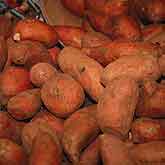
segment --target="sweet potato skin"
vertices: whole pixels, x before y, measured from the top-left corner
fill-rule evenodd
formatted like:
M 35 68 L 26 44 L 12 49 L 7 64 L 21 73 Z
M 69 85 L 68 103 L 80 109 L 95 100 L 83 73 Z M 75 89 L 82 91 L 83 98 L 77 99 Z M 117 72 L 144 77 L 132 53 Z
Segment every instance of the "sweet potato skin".
M 160 56 L 162 52 L 161 48 L 158 46 L 157 45 L 146 42 L 139 42 L 121 41 L 114 41 L 106 44 L 106 43 L 97 47 L 92 48 L 83 48 L 82 51 L 88 56 L 94 59 L 104 66 L 105 66 L 121 57 L 126 56 L 143 55 L 147 54 L 149 55 Z
M 150 142 L 142 144 L 138 144 L 133 146 L 131 150 L 130 148 L 130 153 L 136 161 L 137 165 L 138 163 L 141 164 L 145 164 L 149 163 L 148 164 L 152 163 L 154 164 L 158 163 L 159 164 L 164 163 L 165 155 L 165 149 L 164 145 L 165 145 L 164 141 L 152 141 L 154 142 Z
M 81 155 L 80 158 L 79 165 L 95 165 L 100 164 L 98 163 L 102 160 L 101 159 L 99 151 L 99 140 L 98 138 L 92 142 L 84 151 Z
M 48 47 L 51 47 L 57 43 L 57 35 L 55 31 L 52 26 L 51 26 L 47 24 L 42 22 L 42 21 L 35 19 L 24 19 L 19 21 L 14 28 L 13 33 L 13 39 L 17 41 L 24 40 L 29 40 L 42 42 L 44 44 Z
M 78 16 L 83 16 L 85 13 L 85 0 L 61 0 L 61 2 L 64 6 L 66 8 L 72 12 L 74 14 Z
M 26 157 L 25 152 L 24 152 L 22 147 L 16 144 L 10 140 L 2 138 L 0 140 L 0 164 L 3 165 L 11 165 L 9 164 L 18 165 L 25 165 L 27 164 L 27 160 Z
M 113 0 L 109 1 L 107 0 L 103 0 L 99 1 L 95 0 L 85 0 L 87 9 L 96 11 L 97 12 L 102 13 L 109 16 L 109 17 L 113 17 L 121 15 L 124 15 L 128 13 L 128 5 L 127 1 L 117 0 L 119 1 Z
M 95 113 L 96 113 L 96 106 L 94 105 L 95 106 L 90 106 L 82 109 L 74 113 L 65 121 L 64 126 L 64 134 L 62 139 L 62 143 L 64 148 L 64 150 L 67 155 L 72 162 L 73 163 L 78 163 L 80 158 L 80 153 L 82 150 L 83 149 L 95 139 L 99 133 L 99 128 L 97 124 Z
M 50 60 L 51 58 L 52 64 L 56 66 L 57 64 L 57 59 L 59 54 L 61 50 L 61 49 L 57 47 L 53 47 L 53 48 L 48 49 Z
M 49 53 L 45 46 L 41 43 L 34 41 L 27 40 L 25 41 L 15 42 L 12 40 L 8 40 L 8 55 L 10 59 L 10 63 L 13 63 L 17 65 L 22 65 L 26 68 L 29 69 L 34 65 L 40 62 L 44 62 L 52 64 L 51 63 L 51 59 L 49 55 Z
M 64 26 L 56 25 L 58 26 L 54 26 L 54 29 L 58 35 L 59 39 L 64 45 L 68 46 L 72 46 L 77 48 L 81 48 L 81 43 L 82 45 L 81 41 L 84 34 L 84 30 L 83 29 L 79 27 L 68 26 Z
M 47 133 L 54 137 L 55 138 L 57 138 L 57 135 L 55 129 L 52 128 L 46 121 L 42 120 L 37 120 L 30 122 L 24 126 L 24 127 L 22 131 L 21 140 L 22 138 L 22 144 L 25 150 L 29 155 L 32 149 L 33 143 L 38 134 L 38 133 L 43 132 Z
M 56 141 L 59 139 L 56 139 L 47 133 L 41 132 L 39 132 L 33 143 L 32 151 L 30 157 L 30 165 L 41 165 L 50 164 L 57 165 L 61 165 L 62 156 L 61 152 L 61 148 L 59 148 L 59 142 Z
M 136 115 L 139 117 L 146 117 L 157 118 L 161 118 L 165 116 L 165 111 L 164 107 L 165 107 L 164 101 L 165 97 L 165 86 L 162 82 L 161 84 L 155 83 L 153 86 L 154 90 L 150 89 L 147 92 L 147 89 L 143 88 L 141 92 L 141 96 L 137 105 L 136 111 Z
M 33 117 L 41 107 L 41 104 L 40 89 L 34 89 L 30 90 L 27 90 L 23 92 L 21 92 L 15 96 L 11 98 L 8 102 L 7 107 L 8 112 L 16 119 L 19 120 L 24 120 Z
M 160 76 L 161 75 L 157 57 L 152 55 L 144 54 L 146 55 L 142 55 L 126 56 L 122 57 L 106 66 L 102 74 L 101 79 L 102 83 L 105 85 L 106 85 L 113 79 L 117 77 L 126 75 L 138 81 L 141 81 L 145 79 L 157 80 Z
M 69 47 L 65 47 L 61 52 L 59 55 L 58 60 L 58 64 L 60 68 L 63 72 L 68 74 L 75 78 L 81 85 L 87 93 L 93 100 L 98 101 L 99 98 L 103 90 L 103 87 L 100 82 L 100 77 L 103 70 L 103 67 L 98 63 L 92 59 L 86 56 L 85 55 L 83 52 L 75 48 Z
M 47 81 L 43 86 L 41 90 L 41 97 L 43 102 L 48 109 L 48 110 L 54 114 L 59 117 L 65 118 L 75 111 L 83 104 L 85 97 L 85 95 L 83 89 L 77 81 L 75 80 L 70 76 L 66 74 L 58 73 L 60 74 L 57 74 Z
M 160 140 L 164 140 L 165 128 L 165 121 L 162 119 L 158 119 L 142 118 L 138 118 L 133 122 L 131 130 L 132 136 L 133 139 L 132 139 L 134 143 L 143 143 L 153 141 Z
M 47 81 L 53 76 L 57 73 L 57 70 L 51 65 L 47 63 L 38 63 L 32 67 L 30 71 L 30 79 L 33 84 L 38 87 L 42 87 L 45 82 L 46 84 L 46 80 Z
M 111 81 L 107 87 L 105 89 L 98 103 L 97 112 L 97 117 L 98 123 L 100 127 L 103 132 L 113 132 L 118 135 L 122 137 L 126 137 L 128 135 L 128 131 L 130 130 L 135 110 L 138 100 L 139 92 L 138 85 L 134 79 L 127 77 L 120 77 Z
M 60 140 L 62 138 L 64 129 L 64 120 L 60 118 L 58 118 L 46 110 L 43 111 L 41 111 L 34 116 L 31 121 L 37 121 L 35 120 L 42 121 L 43 121 L 49 124 L 49 125 L 56 133 Z
M 15 120 L 6 112 L 0 112 L 0 126 L 1 124 L 0 130 L 1 134 L 0 132 L 0 138 L 4 138 L 9 139 L 18 144 L 21 144 L 21 132 L 24 126 L 24 123 L 20 122 L 22 123 L 15 121 L 17 120 Z
M 104 135 L 100 135 L 99 139 L 100 145 L 100 150 L 103 161 L 104 164 L 107 165 L 111 164 L 116 165 L 133 165 L 135 164 L 133 159 L 130 156 L 128 148 L 124 142 L 116 136 L 115 136 L 111 134 L 102 134 Z
M 165 15 L 164 7 L 165 1 L 163 0 L 151 0 L 147 1 L 143 0 L 140 1 L 136 0 L 132 0 L 134 1 L 129 0 L 129 5 L 132 11 L 133 10 L 139 18 L 141 18 L 142 21 L 152 23 L 156 23 L 164 21 Z
M 2 75 L 1 73 L 0 86 L 0 90 L 1 104 L 4 105 L 7 103 L 8 99 L 14 96 L 20 92 L 22 92 L 28 89 L 31 89 L 32 86 L 31 85 L 29 73 L 27 70 L 21 67 L 16 67 L 12 66 L 3 71 Z

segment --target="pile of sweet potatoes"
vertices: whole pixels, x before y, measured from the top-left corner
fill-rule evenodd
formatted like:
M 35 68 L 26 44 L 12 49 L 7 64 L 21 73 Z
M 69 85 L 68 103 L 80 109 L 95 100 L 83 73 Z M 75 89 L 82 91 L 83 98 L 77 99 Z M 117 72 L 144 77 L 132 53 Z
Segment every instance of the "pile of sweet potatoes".
M 0 31 L 0 144 L 0 165 L 110 165 L 161 165 L 165 164 L 165 84 L 164 80 L 165 72 L 165 26 L 163 23 L 165 20 L 164 0 L 143 0 L 139 1 L 119 0 L 61 0 L 61 2 L 69 11 L 78 16 L 83 18 L 82 26 L 78 27 L 61 25 L 52 26 L 34 18 L 27 18 L 22 20 L 18 20 L 13 25 L 13 21 L 5 16 L 0 16 L 0 26 L 3 27 Z M 58 45 L 62 43 L 63 47 Z

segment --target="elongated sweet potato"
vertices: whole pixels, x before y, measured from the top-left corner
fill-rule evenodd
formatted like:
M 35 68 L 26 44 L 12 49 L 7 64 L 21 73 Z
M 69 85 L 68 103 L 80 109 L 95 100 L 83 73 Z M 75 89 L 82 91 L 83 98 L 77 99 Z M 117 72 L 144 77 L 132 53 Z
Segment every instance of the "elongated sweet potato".
M 96 11 L 97 12 L 104 13 L 104 14 L 109 16 L 112 17 L 120 15 L 126 15 L 128 12 L 128 5 L 127 0 L 100 0 L 101 1 L 95 0 L 85 0 L 87 9 Z
M 165 18 L 165 9 L 164 11 L 165 0 L 146 0 L 148 1 L 144 0 L 139 1 L 137 0 L 129 0 L 130 11 L 131 9 L 140 19 L 146 23 L 147 22 L 148 24 L 148 22 L 152 23 L 163 22 Z
M 51 59 L 48 51 L 43 44 L 39 43 L 40 42 L 26 40 L 26 41 L 15 42 L 12 40 L 8 40 L 8 55 L 10 59 L 10 63 L 14 63 L 14 64 L 23 66 L 28 69 L 29 69 L 34 65 L 40 62 L 44 62 L 52 64 L 51 63 Z
M 60 139 L 62 138 L 64 129 L 63 126 L 64 128 L 64 120 L 59 118 L 58 118 L 52 114 L 45 110 L 43 111 L 42 111 L 36 114 L 32 119 L 32 121 L 34 121 L 39 120 L 44 121 L 49 124 L 49 125 L 57 134 L 57 135 L 59 138 Z
M 80 157 L 80 160 L 78 164 L 81 165 L 98 165 L 101 161 L 101 157 L 99 151 L 99 140 L 98 138 L 90 144 L 83 152 Z
M 61 2 L 64 6 L 66 8 L 72 12 L 74 14 L 78 16 L 83 16 L 85 13 L 85 0 L 61 0 Z
M 57 134 L 55 129 L 54 129 L 44 120 L 37 120 L 30 122 L 25 125 L 22 131 L 22 137 L 21 135 L 22 141 L 22 143 L 25 150 L 29 155 L 32 149 L 33 143 L 38 134 L 38 133 L 43 132 L 47 133 L 54 137 L 55 138 L 57 138 Z
M 0 101 L 2 105 L 8 104 L 7 103 L 8 99 L 9 99 L 19 93 L 31 88 L 32 86 L 31 87 L 29 72 L 25 69 L 21 67 L 16 67 L 13 66 L 3 71 L 2 75 L 1 73 L 0 84 L 0 96 L 1 100 Z
M 136 20 L 133 17 L 125 15 L 121 15 L 116 17 L 109 17 L 106 15 L 105 15 L 91 11 L 88 11 L 87 14 L 89 21 L 94 29 L 97 31 L 103 32 L 105 34 L 109 36 L 113 39 L 118 39 L 122 40 L 135 41 L 140 40 L 142 36 L 141 35 L 141 31 L 140 26 Z
M 44 165 L 48 164 L 57 165 L 61 165 L 62 161 L 62 153 L 61 149 L 59 145 L 58 138 L 54 138 L 54 137 L 47 133 L 41 132 L 39 132 L 36 137 L 33 143 L 32 151 L 30 157 L 29 165 Z
M 134 143 L 141 143 L 153 141 L 160 140 L 164 140 L 165 130 L 165 120 L 161 119 L 157 119 L 143 118 L 138 118 L 133 122 L 131 130 L 132 136 L 133 139 L 132 139 Z
M 155 83 L 153 86 L 154 90 L 152 92 L 152 89 L 148 89 L 148 91 L 145 87 L 145 83 L 144 86 L 141 92 L 141 96 L 138 103 L 136 110 L 136 115 L 140 117 L 148 117 L 157 118 L 161 118 L 165 116 L 165 105 L 164 101 L 165 97 L 165 84 L 161 84 Z
M 74 113 L 65 121 L 64 126 L 64 133 L 63 137 L 62 142 L 64 149 L 64 150 L 69 158 L 72 162 L 73 163 L 78 163 L 80 158 L 80 152 L 96 138 L 99 132 L 99 128 L 97 124 L 95 113 L 96 113 L 96 105 L 87 107 L 78 111 Z
M 107 87 L 105 89 L 98 103 L 97 111 L 97 115 L 98 123 L 100 127 L 103 132 L 113 132 L 118 135 L 125 137 L 128 135 L 128 131 L 130 130 L 135 110 L 138 100 L 139 92 L 138 85 L 135 80 L 131 79 L 133 78 L 125 77 L 121 76 L 111 81 Z
M 50 78 L 56 74 L 57 70 L 51 65 L 47 63 L 38 63 L 32 67 L 30 71 L 30 77 L 31 81 L 34 85 L 38 87 L 42 87 L 44 83 L 50 79 Z
M 159 163 L 162 164 L 160 163 L 165 163 L 165 142 L 163 141 L 152 141 L 154 142 L 150 142 L 142 144 L 137 144 L 132 147 L 132 149 L 130 149 L 130 153 L 136 161 L 137 164 L 142 164 L 146 165 L 144 164 L 150 165 L 150 164 L 154 165 L 158 164 L 159 165 Z
M 51 47 L 57 43 L 57 35 L 53 27 L 39 20 L 35 19 L 24 19 L 19 21 L 14 28 L 13 38 L 15 41 L 28 40 L 37 41 L 41 42 L 46 45 L 46 46 Z
M 1 138 L 0 141 L 0 164 L 3 165 L 27 165 L 27 162 L 26 155 L 22 147 L 8 139 Z
M 161 48 L 158 45 L 146 42 L 139 42 L 121 41 L 115 41 L 111 42 L 107 43 L 109 44 L 104 44 L 100 46 L 92 48 L 93 47 L 83 48 L 82 50 L 86 55 L 94 59 L 104 66 L 105 66 L 123 56 L 129 56 L 140 55 L 138 56 L 145 55 L 149 55 L 160 56 L 162 52 Z
M 33 117 L 41 107 L 41 104 L 40 89 L 33 89 L 31 90 L 27 90 L 23 92 L 21 92 L 15 96 L 9 99 L 7 106 L 7 110 L 15 119 L 20 120 L 24 120 Z
M 81 28 L 70 26 L 55 26 L 54 28 L 59 36 L 60 39 L 63 44 L 67 46 L 72 46 L 77 48 L 90 47 L 95 47 L 106 44 L 107 43 L 111 41 L 109 38 L 102 35 L 100 35 L 96 33 L 92 34 L 88 32 L 86 32 Z
M 138 81 L 143 81 L 141 80 L 148 79 L 157 80 L 160 76 L 161 75 L 159 66 L 158 61 L 158 57 L 147 54 L 143 55 L 141 55 L 127 56 L 121 57 L 117 60 L 113 62 L 106 66 L 101 77 L 101 80 L 104 85 L 106 85 L 112 80 L 117 77 L 123 76 L 125 75 L 130 77 Z
M 57 74 L 47 81 L 43 86 L 41 90 L 41 97 L 43 102 L 50 112 L 51 112 L 57 116 L 60 117 L 64 118 L 69 116 L 72 113 L 78 109 L 83 104 L 85 97 L 85 95 L 83 89 L 77 81 L 75 80 L 70 76 L 66 74 L 58 73 L 60 74 Z
M 100 135 L 100 150 L 102 158 L 104 165 L 135 165 L 135 163 L 133 159 L 131 157 L 129 153 L 129 150 L 126 144 L 122 140 L 115 136 L 111 134 L 102 134 L 104 135 Z
M 67 73 L 75 78 L 81 85 L 87 93 L 89 95 L 90 95 L 93 100 L 98 101 L 99 97 L 103 90 L 104 89 L 100 82 L 100 77 L 103 70 L 103 67 L 98 63 L 91 58 L 87 57 L 83 52 L 75 48 L 69 47 L 65 47 L 61 52 L 58 57 L 58 63 L 61 70 L 65 73 Z

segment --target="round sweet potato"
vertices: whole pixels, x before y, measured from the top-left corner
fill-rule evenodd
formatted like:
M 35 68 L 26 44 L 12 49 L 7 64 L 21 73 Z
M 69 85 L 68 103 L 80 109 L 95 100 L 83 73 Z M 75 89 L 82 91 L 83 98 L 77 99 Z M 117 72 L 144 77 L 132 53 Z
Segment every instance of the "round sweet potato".
M 50 79 L 50 78 L 56 74 L 57 70 L 51 65 L 47 63 L 39 63 L 35 64 L 31 69 L 30 72 L 30 77 L 31 81 L 34 85 L 38 87 L 42 87 L 44 83 Z
M 40 89 L 33 89 L 31 90 L 27 90 L 23 92 L 21 92 L 15 96 L 9 99 L 7 106 L 7 110 L 11 115 L 13 117 L 18 120 L 24 120 L 33 117 L 41 107 Z
M 78 82 L 76 81 L 70 76 L 66 74 L 59 74 L 61 73 L 57 74 L 47 81 L 43 86 L 41 90 L 41 97 L 45 105 L 48 109 L 48 110 L 54 114 L 59 117 L 63 117 L 63 118 L 67 117 L 72 113 L 78 109 L 83 103 L 85 98 L 84 92 L 82 88 Z

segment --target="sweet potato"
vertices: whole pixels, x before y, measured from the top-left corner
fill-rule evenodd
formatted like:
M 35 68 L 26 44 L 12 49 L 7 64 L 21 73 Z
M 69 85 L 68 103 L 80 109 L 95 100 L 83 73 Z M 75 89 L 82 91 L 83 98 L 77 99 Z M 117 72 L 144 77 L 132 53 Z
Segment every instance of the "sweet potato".
M 87 9 L 96 11 L 97 12 L 104 13 L 104 14 L 109 16 L 110 17 L 118 16 L 120 15 L 124 15 L 128 14 L 128 5 L 127 0 L 100 0 L 101 1 L 95 0 L 85 0 Z
M 163 22 L 165 18 L 165 9 L 164 11 L 165 0 L 146 0 L 148 1 L 144 0 L 139 1 L 137 0 L 129 0 L 129 2 L 130 10 L 134 10 L 133 11 L 142 21 L 146 23 L 147 22 L 152 23 Z
M 165 97 L 165 84 L 163 84 L 155 83 L 153 86 L 154 90 L 150 89 L 147 91 L 143 86 L 141 93 L 141 98 L 140 96 L 139 101 L 136 110 L 136 115 L 140 117 L 148 117 L 157 118 L 161 118 L 165 116 L 165 105 L 164 101 Z
M 132 148 L 131 150 L 130 148 L 130 153 L 136 161 L 136 163 L 140 165 L 142 164 L 146 165 L 144 164 L 150 165 L 150 164 L 154 165 L 161 163 L 165 163 L 165 142 L 163 141 L 152 141 L 154 142 L 150 142 L 142 144 L 137 144 L 133 147 Z
M 122 76 L 111 81 L 107 87 L 105 89 L 98 103 L 97 111 L 97 115 L 98 123 L 100 127 L 103 132 L 113 132 L 118 135 L 122 137 L 126 137 L 128 135 L 128 131 L 130 130 L 135 110 L 138 101 L 139 91 L 137 82 L 131 78 Z
M 51 47 L 57 43 L 57 35 L 53 27 L 39 20 L 35 19 L 34 19 L 28 18 L 30 19 L 26 19 L 18 21 L 18 22 L 14 28 L 13 37 L 13 38 L 15 41 L 28 40 L 37 41 L 41 42 L 47 46 L 47 47 Z
M 92 48 L 83 48 L 82 51 L 88 56 L 94 59 L 104 66 L 105 66 L 123 56 L 143 55 L 147 54 L 149 55 L 160 56 L 162 52 L 161 48 L 158 45 L 146 42 L 142 42 L 118 41 L 114 41 L 112 42 L 107 43 L 109 44 L 104 44 L 100 46 Z
M 132 41 L 136 41 L 141 39 L 141 31 L 140 26 L 136 20 L 133 17 L 125 15 L 121 15 L 116 17 L 109 17 L 105 15 L 91 11 L 87 11 L 87 16 L 93 28 L 97 31 L 103 32 L 103 33 L 107 35 L 113 39 L 118 39 Z
M 50 134 L 42 132 L 41 132 L 39 133 L 38 133 L 33 143 L 32 151 L 30 157 L 29 165 L 45 165 L 49 164 L 56 165 L 61 165 L 62 159 L 62 154 L 61 149 L 59 145 L 58 138 L 55 138 L 50 135 Z
M 87 107 L 80 110 L 74 113 L 65 121 L 64 126 L 64 133 L 63 137 L 62 142 L 64 149 L 65 152 L 69 158 L 72 162 L 74 164 L 78 163 L 80 158 L 80 152 L 96 138 L 99 132 L 99 128 L 97 124 L 95 113 L 96 113 L 96 105 Z
M 83 16 L 85 13 L 85 0 L 61 0 L 61 2 L 64 6 L 66 8 L 74 14 L 78 16 Z
M 0 36 L 0 71 L 2 71 L 3 70 L 5 65 L 7 61 L 8 55 L 7 48 L 7 44 L 4 38 L 5 37 Z
M 11 34 L 13 26 L 12 28 L 12 22 L 8 17 L 4 16 L 0 16 L 0 27 L 1 25 L 0 32 L 0 36 L 3 36 L 4 38 L 8 38 Z
M 143 118 L 138 118 L 133 122 L 131 130 L 132 136 L 133 139 L 132 139 L 134 143 L 141 143 L 153 141 L 160 140 L 164 140 L 165 128 L 165 120 L 161 119 L 157 119 Z
M 72 46 L 77 48 L 90 47 L 96 47 L 102 45 L 103 45 L 110 42 L 111 40 L 109 38 L 99 34 L 95 32 L 94 34 L 92 33 L 86 32 L 81 28 L 70 26 L 62 26 L 58 25 L 60 26 L 55 26 L 54 28 L 59 36 L 60 39 L 63 44 L 67 46 Z
M 58 73 L 60 74 L 57 74 L 47 81 L 43 86 L 41 90 L 41 97 L 43 102 L 50 112 L 54 114 L 59 117 L 65 118 L 75 111 L 83 104 L 85 97 L 83 89 L 77 81 L 76 81 L 70 76 L 66 74 Z
M 0 164 L 3 165 L 26 165 L 27 163 L 26 155 L 22 147 L 8 139 L 1 138 L 0 141 Z
M 157 80 L 160 76 L 161 75 L 157 57 L 148 54 L 140 55 L 136 54 L 138 55 L 131 56 L 127 56 L 121 57 L 117 60 L 107 65 L 102 74 L 101 79 L 102 83 L 105 85 L 106 85 L 112 80 L 117 77 L 123 76 L 125 75 L 130 77 L 138 81 L 143 81 L 141 80 L 148 79 Z
M 165 54 L 161 56 L 158 61 L 159 62 L 160 70 L 162 75 L 165 76 Z
M 0 99 L 1 105 L 3 105 L 7 104 L 8 99 L 9 99 L 19 93 L 31 88 L 32 86 L 31 87 L 29 72 L 23 68 L 21 67 L 16 67 L 12 66 L 2 72 L 0 79 L 0 95 L 1 101 Z
M 6 138 L 11 140 L 17 143 L 17 144 L 21 144 L 21 131 L 24 126 L 24 123 L 20 122 L 18 122 L 12 118 L 11 117 L 7 112 L 0 112 L 0 126 L 1 124 L 0 131 L 0 138 Z
M 10 59 L 10 63 L 14 63 L 14 64 L 23 66 L 28 69 L 29 69 L 34 65 L 40 62 L 44 62 L 52 64 L 51 63 L 51 59 L 48 51 L 43 44 L 39 43 L 40 42 L 26 40 L 26 41 L 15 42 L 12 40 L 8 40 L 8 55 Z
M 58 64 L 61 70 L 65 73 L 67 73 L 75 78 L 81 85 L 87 93 L 93 100 L 98 101 L 99 98 L 104 88 L 101 84 L 100 81 L 100 77 L 103 70 L 103 67 L 98 63 L 92 59 L 86 56 L 85 55 L 83 52 L 75 48 L 69 47 L 65 47 L 61 52 L 58 57 Z
M 38 87 L 42 87 L 44 83 L 50 79 L 50 78 L 56 74 L 57 70 L 51 65 L 47 63 L 39 63 L 35 64 L 31 69 L 30 72 L 30 77 L 31 81 L 34 85 Z
M 128 147 L 126 145 L 122 140 L 115 136 L 111 134 L 102 134 L 104 135 L 100 135 L 99 139 L 100 145 L 100 152 L 102 157 L 103 163 L 105 165 L 135 165 L 135 163 L 133 159 L 131 157 L 129 153 Z
M 23 120 L 28 119 L 34 116 L 41 107 L 41 100 L 40 93 L 40 89 L 34 89 L 30 90 L 27 90 L 23 92 L 21 92 L 15 96 L 9 99 L 7 106 L 7 110 L 11 115 L 13 117 L 18 120 Z
M 98 165 L 101 161 L 101 159 L 99 151 L 99 140 L 98 138 L 90 144 L 83 152 L 80 157 L 80 160 L 78 164 L 81 165 Z
M 43 132 L 47 133 L 51 135 L 55 138 L 57 138 L 56 130 L 51 127 L 45 120 L 35 120 L 30 122 L 25 125 L 22 131 L 22 137 L 21 135 L 22 141 L 22 143 L 25 150 L 28 154 L 30 153 L 32 149 L 33 143 L 38 134 L 38 133 Z
M 68 26 L 64 26 L 56 25 L 58 26 L 54 26 L 54 30 L 55 30 L 58 36 L 60 41 L 65 45 L 67 46 L 71 46 L 79 48 L 81 48 L 81 43 L 82 37 L 84 34 L 84 33 L 83 29 L 79 27 Z
M 57 65 L 57 59 L 59 54 L 61 50 L 61 49 L 57 47 L 53 47 L 53 48 L 48 49 L 50 59 L 51 59 L 53 65 Z
M 64 120 L 59 118 L 58 118 L 52 114 L 45 110 L 43 111 L 42 111 L 36 114 L 32 119 L 32 121 L 34 121 L 39 120 L 44 121 L 49 124 L 50 128 L 51 126 L 53 130 L 54 129 L 55 132 L 56 130 L 57 135 L 59 138 L 60 140 L 63 135 Z

